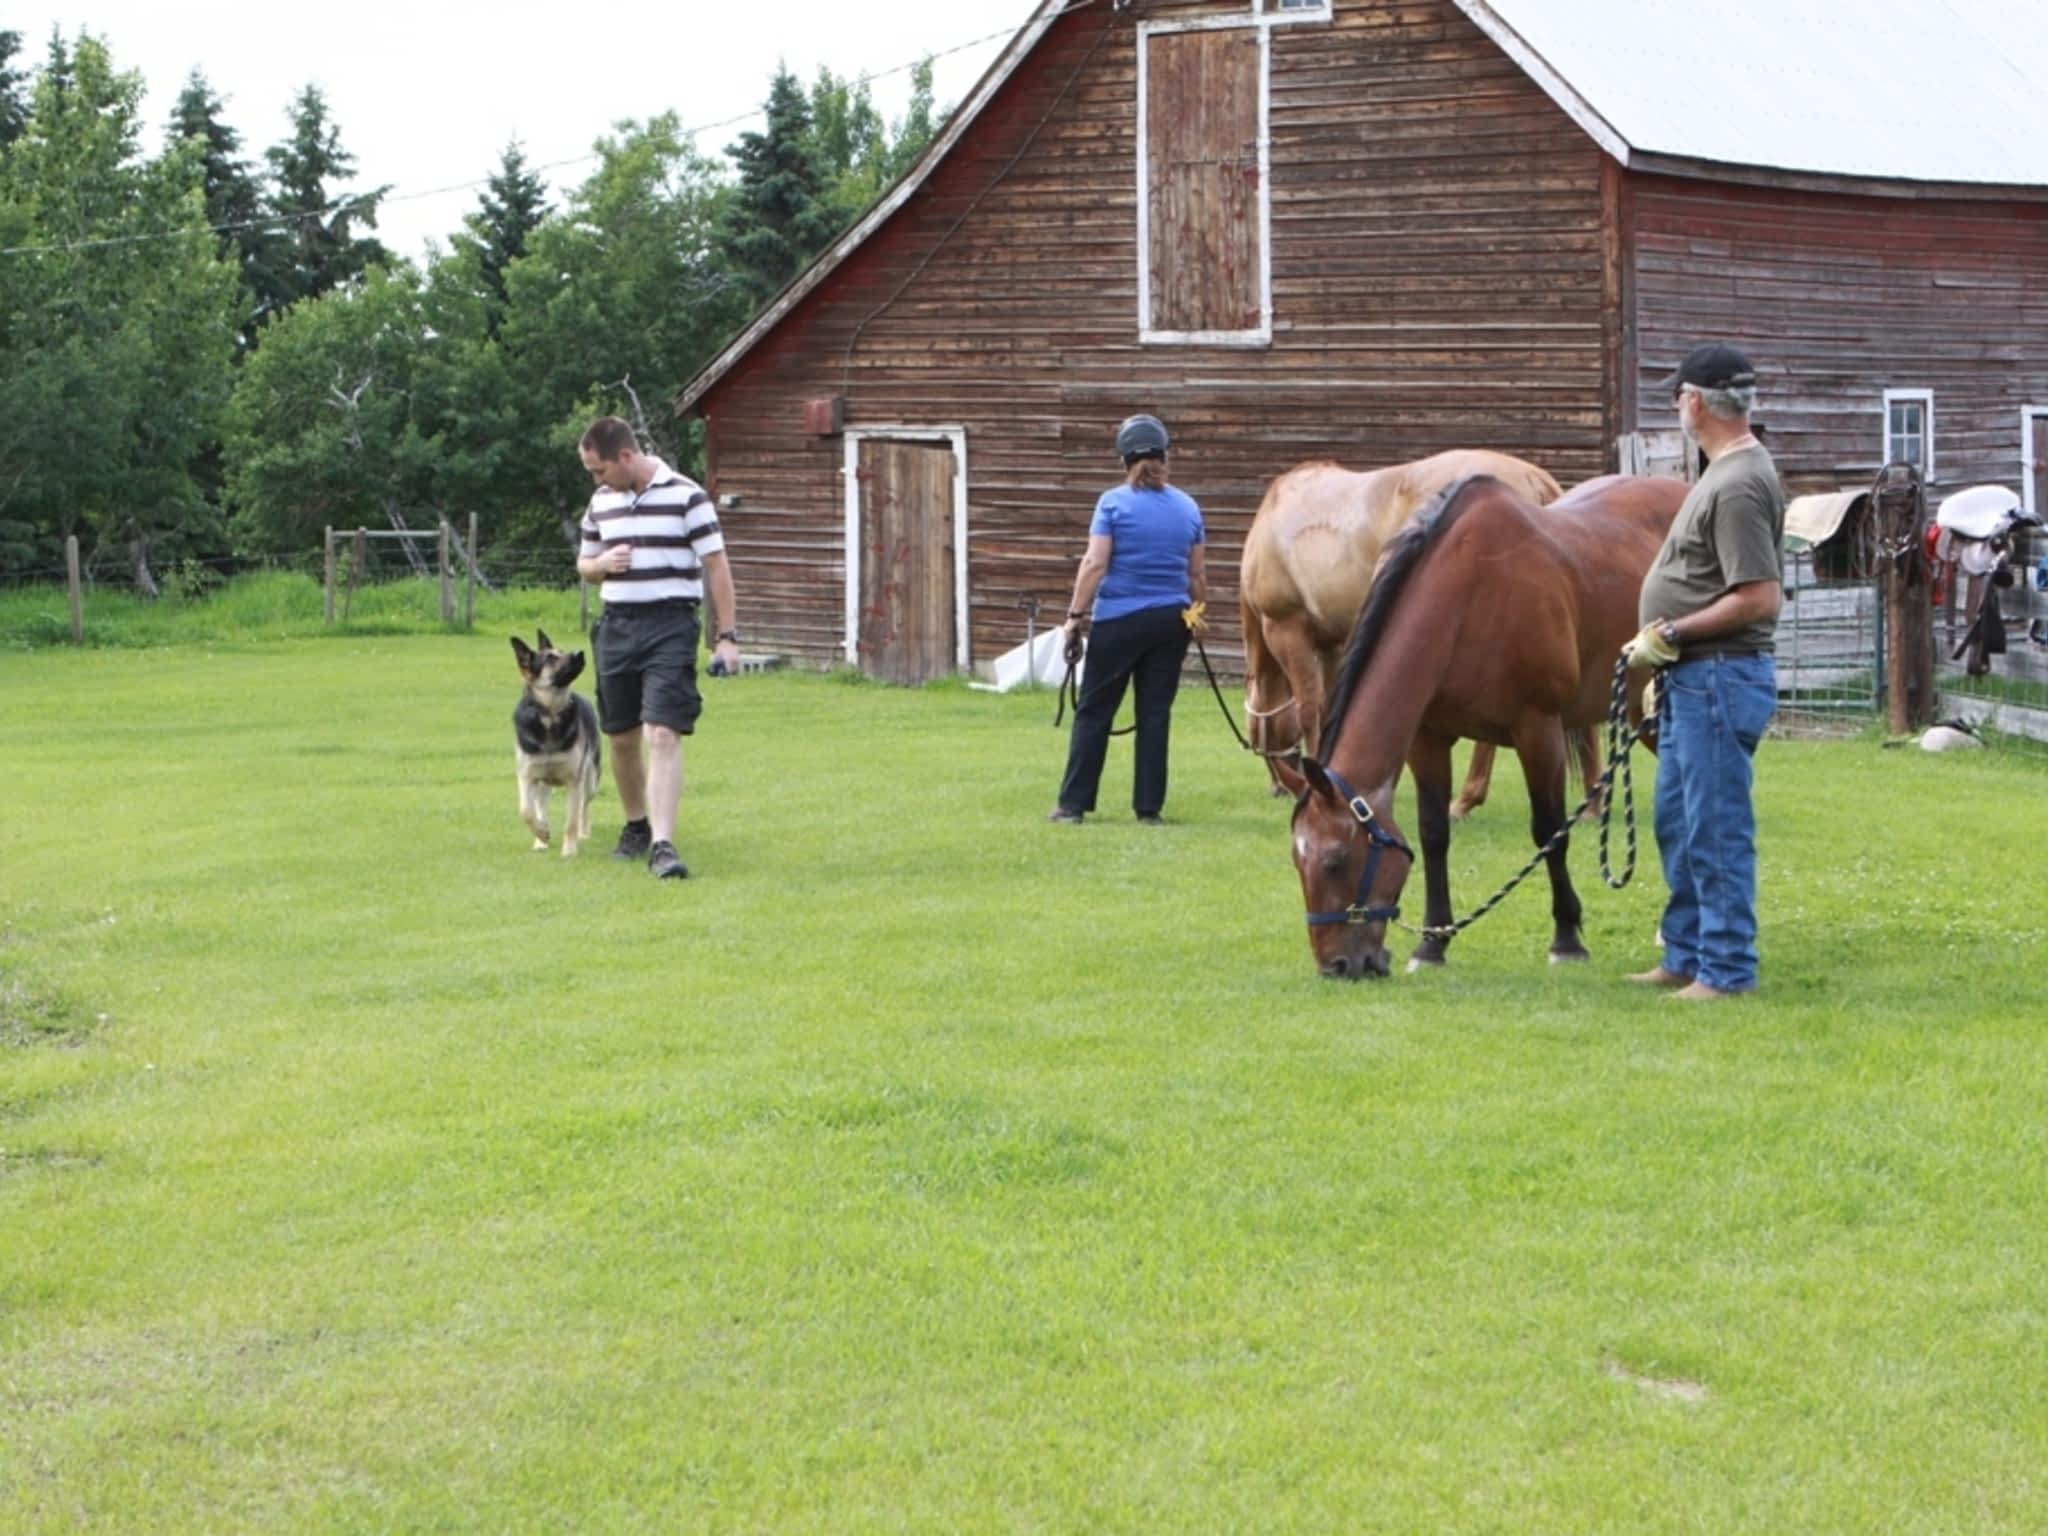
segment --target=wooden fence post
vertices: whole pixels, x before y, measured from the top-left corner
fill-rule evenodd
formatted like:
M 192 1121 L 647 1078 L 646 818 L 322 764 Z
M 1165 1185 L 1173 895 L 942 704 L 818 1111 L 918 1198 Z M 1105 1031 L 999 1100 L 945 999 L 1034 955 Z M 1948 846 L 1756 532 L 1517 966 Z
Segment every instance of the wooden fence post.
M 1918 476 L 1900 466 L 1888 466 L 1880 474 L 1871 492 L 1882 562 L 1884 669 L 1888 729 L 1897 736 L 1931 724 L 1938 709 L 1930 571 L 1924 553 L 1925 502 Z
M 324 581 L 324 624 L 331 628 L 335 622 L 335 597 L 336 575 L 335 538 L 333 526 L 329 525 L 324 528 L 323 549 Z
M 452 624 L 454 617 L 454 603 L 450 557 L 451 525 L 443 515 L 438 520 L 438 564 L 441 620 L 444 625 Z
M 353 592 L 366 576 L 368 539 L 367 528 L 358 527 L 351 542 L 350 577 L 343 596 L 342 622 L 347 623 L 351 611 Z
M 66 537 L 65 548 L 73 644 L 82 646 L 84 638 L 80 550 L 76 534 Z
M 478 556 L 477 543 L 477 515 L 472 511 L 468 516 L 468 535 L 465 576 L 464 629 L 473 629 Z

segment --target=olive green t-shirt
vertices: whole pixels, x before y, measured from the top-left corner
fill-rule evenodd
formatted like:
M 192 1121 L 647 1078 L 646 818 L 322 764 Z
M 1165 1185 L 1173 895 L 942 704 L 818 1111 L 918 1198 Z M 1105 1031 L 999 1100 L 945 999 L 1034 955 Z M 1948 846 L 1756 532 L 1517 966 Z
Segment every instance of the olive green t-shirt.
M 1781 547 L 1786 501 L 1773 461 L 1761 444 L 1729 452 L 1712 462 L 1688 494 L 1659 553 L 1643 581 L 1639 603 L 1639 623 L 1681 618 L 1702 608 L 1733 587 L 1753 582 L 1782 580 Z M 1764 620 L 1740 630 L 1684 645 L 1683 656 L 1760 651 L 1772 647 L 1775 624 Z

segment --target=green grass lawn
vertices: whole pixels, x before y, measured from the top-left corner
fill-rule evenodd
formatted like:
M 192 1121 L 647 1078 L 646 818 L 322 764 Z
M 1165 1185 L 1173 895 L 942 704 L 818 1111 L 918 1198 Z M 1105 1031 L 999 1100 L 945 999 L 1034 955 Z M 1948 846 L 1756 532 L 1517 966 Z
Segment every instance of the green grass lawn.
M 1049 698 L 899 691 L 798 675 L 717 682 L 689 760 L 681 846 L 697 878 L 665 887 L 607 857 L 617 800 L 598 802 L 599 847 L 574 861 L 527 853 L 511 773 L 512 656 L 499 632 L 377 636 L 0 655 L 0 1531 L 414 1530 L 1608 1532 L 2037 1532 L 2048 1527 L 2048 1062 L 2042 1039 L 2048 774 L 2000 754 L 1881 752 L 1873 742 L 1768 742 L 1760 758 L 1765 992 L 1704 1011 L 1640 996 L 1618 978 L 1655 959 L 1655 854 L 1627 892 L 1600 889 L 1586 836 L 1575 850 L 1594 964 L 1553 970 L 1540 881 L 1459 940 L 1444 973 L 1345 987 L 1313 975 L 1281 806 L 1200 693 L 1182 695 L 1168 827 L 1044 825 L 1063 754 Z M 1526 808 L 1510 766 L 1452 851 L 1461 912 L 1525 857 Z M 1129 754 L 1117 747 L 1105 807 L 1128 795 Z

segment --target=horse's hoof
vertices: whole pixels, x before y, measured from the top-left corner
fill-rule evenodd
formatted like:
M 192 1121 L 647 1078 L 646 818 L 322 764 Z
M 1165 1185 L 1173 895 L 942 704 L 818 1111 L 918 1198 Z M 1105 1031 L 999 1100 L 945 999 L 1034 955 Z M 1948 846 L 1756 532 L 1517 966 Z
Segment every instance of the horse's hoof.
M 1591 959 L 1589 952 L 1583 949 L 1571 951 L 1551 950 L 1547 958 L 1551 965 L 1574 964 L 1587 962 Z
M 1444 957 L 1425 957 L 1418 953 L 1411 956 L 1406 968 L 1407 974 L 1414 974 L 1425 969 L 1443 969 L 1447 963 Z
M 1457 801 L 1450 806 L 1447 814 L 1451 822 L 1460 823 L 1469 818 L 1475 807 L 1462 801 Z

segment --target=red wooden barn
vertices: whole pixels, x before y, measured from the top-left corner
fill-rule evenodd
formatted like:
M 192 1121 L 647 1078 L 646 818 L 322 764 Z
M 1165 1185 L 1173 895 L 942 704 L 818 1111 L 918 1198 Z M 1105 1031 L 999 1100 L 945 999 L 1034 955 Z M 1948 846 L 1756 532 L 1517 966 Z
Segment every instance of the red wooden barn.
M 1935 490 L 1999 480 L 2048 501 L 2030 465 L 2048 452 L 2048 138 L 2035 127 L 2048 91 L 2048 8 L 2028 0 L 1956 0 L 1924 7 L 1734 0 L 1704 8 L 1669 0 L 1046 0 L 908 175 L 686 388 L 677 407 L 707 419 L 710 475 L 728 527 L 751 643 L 912 682 L 988 660 L 1022 640 L 1026 600 L 1062 611 L 1096 494 L 1117 477 L 1111 435 L 1127 413 L 1155 411 L 1175 432 L 1174 476 L 1206 509 L 1223 651 L 1233 642 L 1237 547 L 1269 479 L 1305 458 L 1369 468 L 1455 446 L 1490 446 L 1537 460 L 1566 482 L 1676 454 L 1674 412 L 1654 384 L 1700 338 L 1736 339 L 1759 361 L 1769 439 L 1794 490 L 1863 483 L 1890 458 L 1920 462 Z

